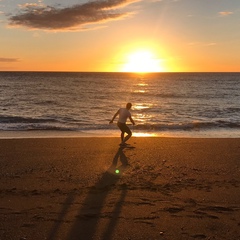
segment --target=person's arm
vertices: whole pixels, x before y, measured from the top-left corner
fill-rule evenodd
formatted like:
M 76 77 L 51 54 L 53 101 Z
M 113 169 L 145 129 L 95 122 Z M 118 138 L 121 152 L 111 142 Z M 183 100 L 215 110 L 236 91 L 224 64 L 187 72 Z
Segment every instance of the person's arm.
M 113 123 L 114 120 L 119 113 L 119 109 L 115 114 L 112 119 L 109 123 Z
M 129 118 L 133 125 L 135 125 L 135 123 L 131 116 Z

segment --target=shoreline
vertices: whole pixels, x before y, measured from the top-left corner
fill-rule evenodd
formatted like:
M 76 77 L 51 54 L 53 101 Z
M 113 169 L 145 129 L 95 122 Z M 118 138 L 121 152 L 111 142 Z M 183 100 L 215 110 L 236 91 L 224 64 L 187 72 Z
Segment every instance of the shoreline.
M 143 240 L 147 239 L 182 240 L 201 239 L 236 240 L 240 239 L 240 202 L 240 138 L 233 139 L 213 138 L 172 138 L 132 137 L 129 141 L 129 146 L 125 148 L 119 148 L 119 138 L 112 137 L 90 138 L 52 138 L 0 139 L 0 197 L 1 201 L 0 216 L 0 239 L 73 240 L 77 239 L 96 240 L 103 239 L 126 240 Z
M 119 130 L 117 129 L 115 130 L 104 130 L 82 131 L 56 131 L 40 130 L 18 131 L 0 131 L 0 139 L 14 139 L 35 138 L 66 138 L 93 137 L 100 138 L 105 137 L 109 138 L 114 137 L 119 137 L 120 135 Z M 163 131 L 159 132 L 149 131 L 133 131 L 133 137 L 151 137 L 156 138 L 160 137 L 165 138 L 224 138 L 240 138 L 240 131 L 233 130 L 219 129 L 221 130 L 195 131 Z

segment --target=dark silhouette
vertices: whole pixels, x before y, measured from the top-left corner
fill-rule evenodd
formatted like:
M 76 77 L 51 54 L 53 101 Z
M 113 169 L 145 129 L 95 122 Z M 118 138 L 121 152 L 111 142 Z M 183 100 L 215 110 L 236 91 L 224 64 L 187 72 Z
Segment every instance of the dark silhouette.
M 127 119 L 129 118 L 133 125 L 135 125 L 135 123 L 131 116 L 131 114 L 129 110 L 131 109 L 132 105 L 131 103 L 127 103 L 126 106 L 126 108 L 120 108 L 114 115 L 111 121 L 109 122 L 110 124 L 113 123 L 114 119 L 119 115 L 118 123 L 117 124 L 119 128 L 121 131 L 121 146 L 125 146 L 126 145 L 126 141 L 132 136 L 132 133 L 128 126 L 126 124 Z M 126 132 L 127 134 L 127 136 L 125 138 L 124 135 Z
M 78 240 L 82 239 L 87 240 L 94 239 L 94 237 L 98 223 L 101 219 L 101 211 L 105 204 L 105 201 L 110 192 L 114 189 L 116 184 L 121 177 L 128 164 L 128 160 L 123 151 L 123 147 L 120 147 L 114 157 L 111 165 L 108 169 L 94 186 L 90 188 L 89 192 L 84 201 L 81 205 L 82 207 L 76 215 L 75 221 L 70 229 L 69 233 L 67 237 L 68 240 Z M 118 221 L 118 217 L 121 212 L 122 205 L 126 196 L 127 188 L 123 186 L 119 199 L 115 204 L 112 214 L 111 219 L 101 237 L 101 239 L 111 239 L 111 236 Z M 60 213 L 57 222 L 53 227 L 49 235 L 48 239 L 54 240 L 60 227 L 61 227 L 61 223 L 68 211 L 70 207 L 77 195 L 76 193 L 70 193 L 66 200 Z M 116 169 L 119 159 L 122 164 Z

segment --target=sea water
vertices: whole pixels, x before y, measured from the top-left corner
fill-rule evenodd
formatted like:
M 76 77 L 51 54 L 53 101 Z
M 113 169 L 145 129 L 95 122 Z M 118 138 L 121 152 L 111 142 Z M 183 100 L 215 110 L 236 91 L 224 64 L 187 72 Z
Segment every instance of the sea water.
M 0 137 L 13 136 L 47 136 L 51 135 L 58 136 L 118 136 L 119 134 L 116 124 L 108 124 L 112 117 L 120 107 L 124 107 L 128 101 L 134 105 L 131 110 L 132 116 L 137 126 L 130 126 L 135 136 L 210 137 L 240 137 L 240 73 L 151 73 L 145 74 L 123 73 L 39 72 L 0 72 Z

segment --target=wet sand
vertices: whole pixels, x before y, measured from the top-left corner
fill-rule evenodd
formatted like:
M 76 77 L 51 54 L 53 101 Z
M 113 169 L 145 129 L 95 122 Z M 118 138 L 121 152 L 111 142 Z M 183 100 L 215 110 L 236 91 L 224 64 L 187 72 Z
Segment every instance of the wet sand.
M 130 138 L 128 148 L 119 148 L 119 138 L 51 138 L 47 139 L 0 139 L 0 240 L 38 240 L 48 239 L 85 240 L 112 239 L 117 240 L 146 239 L 181 240 L 191 239 L 240 240 L 240 139 L 148 138 Z

